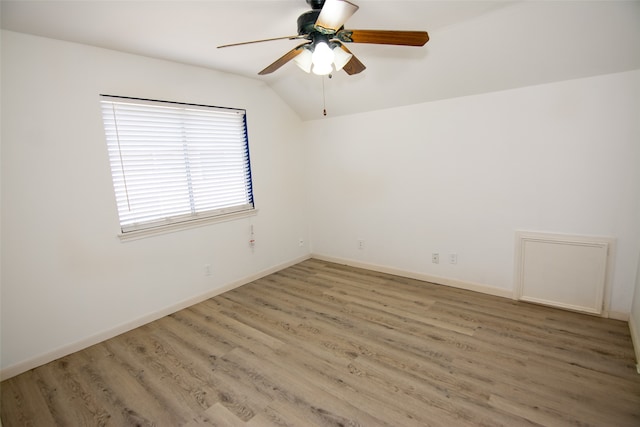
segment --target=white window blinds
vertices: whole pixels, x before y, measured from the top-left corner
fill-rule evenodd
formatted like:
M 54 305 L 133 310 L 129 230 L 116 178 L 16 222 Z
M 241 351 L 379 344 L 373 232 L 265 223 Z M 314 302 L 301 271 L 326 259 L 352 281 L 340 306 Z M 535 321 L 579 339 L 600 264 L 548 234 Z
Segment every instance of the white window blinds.
M 213 216 L 218 216 L 254 208 L 248 143 L 244 110 L 135 99 L 101 95 L 102 112 L 115 193 L 122 233 Z

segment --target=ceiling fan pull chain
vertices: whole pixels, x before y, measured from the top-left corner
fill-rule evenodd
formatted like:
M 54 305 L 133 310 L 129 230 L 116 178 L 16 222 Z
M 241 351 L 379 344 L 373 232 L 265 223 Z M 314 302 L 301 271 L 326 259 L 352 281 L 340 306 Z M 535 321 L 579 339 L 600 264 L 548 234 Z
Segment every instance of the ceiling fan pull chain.
M 327 116 L 326 106 L 325 87 L 325 76 L 322 76 L 322 86 L 323 104 L 323 115 L 326 116 Z

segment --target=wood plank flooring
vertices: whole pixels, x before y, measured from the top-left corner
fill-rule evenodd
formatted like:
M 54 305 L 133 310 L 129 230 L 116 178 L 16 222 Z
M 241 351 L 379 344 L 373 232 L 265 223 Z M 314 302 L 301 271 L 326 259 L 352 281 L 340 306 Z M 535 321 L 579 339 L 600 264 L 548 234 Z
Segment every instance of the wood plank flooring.
M 309 260 L 3 382 L 1 386 L 1 417 L 3 426 L 473 426 L 640 426 L 640 376 L 637 372 L 627 323 L 548 308 L 315 260 Z

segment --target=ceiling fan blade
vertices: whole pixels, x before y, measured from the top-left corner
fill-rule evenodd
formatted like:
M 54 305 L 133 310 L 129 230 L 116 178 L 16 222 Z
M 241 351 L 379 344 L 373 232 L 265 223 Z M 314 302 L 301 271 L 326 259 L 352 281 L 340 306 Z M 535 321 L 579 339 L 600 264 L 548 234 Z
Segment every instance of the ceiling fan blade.
M 320 32 L 333 34 L 339 30 L 344 24 L 360 7 L 346 0 L 326 0 L 323 6 L 314 26 Z
M 352 55 L 351 59 L 346 63 L 342 69 L 348 74 L 351 75 L 357 74 L 361 72 L 366 69 L 366 66 L 359 60 L 353 54 L 350 50 L 343 45 L 340 45 L 341 49 L 348 53 Z
M 222 48 L 231 47 L 250 44 L 257 43 L 272 41 L 278 40 L 282 40 L 287 39 L 292 40 L 304 38 L 304 36 L 296 35 L 294 36 L 288 36 L 273 38 L 258 40 L 244 42 L 229 44 L 218 46 L 216 47 L 218 48 Z
M 304 46 L 310 43 L 304 43 L 300 45 L 289 51 L 257 74 L 264 75 L 272 73 L 297 56 L 303 51 L 303 46 Z
M 429 39 L 427 31 L 405 31 L 383 30 L 342 30 L 335 35 L 340 41 L 347 42 L 362 43 L 395 45 L 418 46 L 424 46 Z

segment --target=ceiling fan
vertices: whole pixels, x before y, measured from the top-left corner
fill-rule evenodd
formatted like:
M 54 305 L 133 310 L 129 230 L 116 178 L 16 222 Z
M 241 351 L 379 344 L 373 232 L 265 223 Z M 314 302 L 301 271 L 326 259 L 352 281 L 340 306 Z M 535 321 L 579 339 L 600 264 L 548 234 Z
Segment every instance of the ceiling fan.
M 297 20 L 298 35 L 266 39 L 218 46 L 222 48 L 269 41 L 287 39 L 293 40 L 300 39 L 308 40 L 297 46 L 258 73 L 260 75 L 270 74 L 292 60 L 301 68 L 308 73 L 312 71 L 319 75 L 328 75 L 334 70 L 342 69 L 349 75 L 358 74 L 366 68 L 343 43 L 359 43 L 416 46 L 423 46 L 429 39 L 428 33 L 424 31 L 366 30 L 350 30 L 344 28 L 344 24 L 360 7 L 346 0 L 305 0 L 313 8 L 299 16 Z

